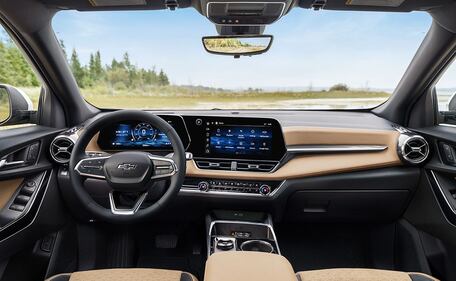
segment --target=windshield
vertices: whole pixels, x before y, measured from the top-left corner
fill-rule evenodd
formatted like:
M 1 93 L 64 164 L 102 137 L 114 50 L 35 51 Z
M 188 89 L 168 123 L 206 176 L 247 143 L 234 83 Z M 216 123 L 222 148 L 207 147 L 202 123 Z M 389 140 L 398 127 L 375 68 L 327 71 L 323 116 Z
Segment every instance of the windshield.
M 260 55 L 239 57 L 211 54 L 205 51 L 201 41 L 203 36 L 217 35 L 214 24 L 191 8 L 173 11 L 91 12 L 61 11 L 54 17 L 53 27 L 66 55 L 75 78 L 85 99 L 96 106 L 110 108 L 165 109 L 338 109 L 371 108 L 387 100 L 402 76 L 430 26 L 432 19 L 424 12 L 405 13 L 388 13 L 317 11 L 296 8 L 275 23 L 266 27 L 264 34 L 274 35 L 273 44 L 267 52 Z

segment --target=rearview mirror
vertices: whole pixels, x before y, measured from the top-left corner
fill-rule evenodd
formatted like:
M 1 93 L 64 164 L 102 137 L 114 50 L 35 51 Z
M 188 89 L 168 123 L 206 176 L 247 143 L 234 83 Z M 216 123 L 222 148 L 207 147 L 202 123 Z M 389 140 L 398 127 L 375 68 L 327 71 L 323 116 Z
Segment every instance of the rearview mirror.
M 0 125 L 13 125 L 27 123 L 32 121 L 36 116 L 35 111 L 33 111 L 33 106 L 32 102 L 28 96 L 18 89 L 12 86 L 4 84 L 0 84 Z
M 247 35 L 245 36 L 213 36 L 203 37 L 202 41 L 205 48 L 207 52 L 214 54 L 225 55 L 230 55 L 238 58 L 241 56 L 248 56 L 261 54 L 269 50 L 273 40 L 273 35 Z

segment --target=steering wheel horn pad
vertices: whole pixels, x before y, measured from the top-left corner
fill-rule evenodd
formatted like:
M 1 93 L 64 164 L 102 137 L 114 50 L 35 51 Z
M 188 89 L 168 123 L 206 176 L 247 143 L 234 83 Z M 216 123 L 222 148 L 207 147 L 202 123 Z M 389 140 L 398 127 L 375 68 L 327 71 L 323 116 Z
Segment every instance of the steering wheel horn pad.
M 120 152 L 113 155 L 105 161 L 103 168 L 104 170 L 106 180 L 111 187 L 116 191 L 130 192 L 141 191 L 145 191 L 149 186 L 154 168 L 153 163 L 147 153 L 143 152 L 135 151 L 130 152 L 126 151 L 127 152 Z

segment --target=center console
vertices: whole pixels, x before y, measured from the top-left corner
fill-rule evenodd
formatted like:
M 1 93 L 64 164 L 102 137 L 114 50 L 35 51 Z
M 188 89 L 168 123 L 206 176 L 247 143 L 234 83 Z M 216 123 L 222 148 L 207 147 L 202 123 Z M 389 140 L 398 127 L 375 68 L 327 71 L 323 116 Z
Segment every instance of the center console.
M 206 222 L 208 230 L 207 242 L 208 256 L 221 252 L 234 252 L 238 251 L 247 252 L 263 252 L 267 253 L 280 254 L 280 249 L 273 228 L 271 216 L 261 213 L 240 212 L 232 211 L 214 211 L 213 214 L 207 217 Z
M 291 265 L 285 257 L 279 255 L 257 252 L 227 252 L 225 253 L 218 253 L 213 255 L 207 260 L 206 264 L 204 280 L 207 281 L 296 281 L 297 278 Z
M 216 210 L 206 217 L 208 258 L 206 264 L 204 281 L 265 281 L 269 280 L 292 281 L 296 281 L 296 276 L 292 267 L 288 260 L 280 254 L 280 250 L 274 230 L 271 215 L 260 212 L 231 211 L 225 210 Z

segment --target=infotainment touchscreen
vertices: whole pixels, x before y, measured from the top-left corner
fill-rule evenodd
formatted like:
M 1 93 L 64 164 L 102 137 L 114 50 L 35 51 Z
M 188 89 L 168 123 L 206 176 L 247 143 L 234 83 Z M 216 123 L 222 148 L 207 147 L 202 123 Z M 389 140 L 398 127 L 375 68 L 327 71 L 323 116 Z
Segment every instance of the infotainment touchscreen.
M 203 117 L 193 116 L 184 116 L 185 121 L 190 134 L 191 141 L 189 150 L 197 158 L 241 159 L 258 160 L 280 160 L 283 156 L 286 150 L 280 124 L 276 120 L 267 118 L 252 118 L 244 117 L 240 118 L 232 117 L 219 117 L 207 116 Z
M 272 151 L 272 130 L 270 127 L 262 126 L 236 126 L 220 124 L 209 126 L 208 136 L 205 141 L 206 143 L 206 148 L 205 153 L 227 154 L 239 156 L 240 155 L 249 155 L 253 156 L 260 155 L 270 155 Z

